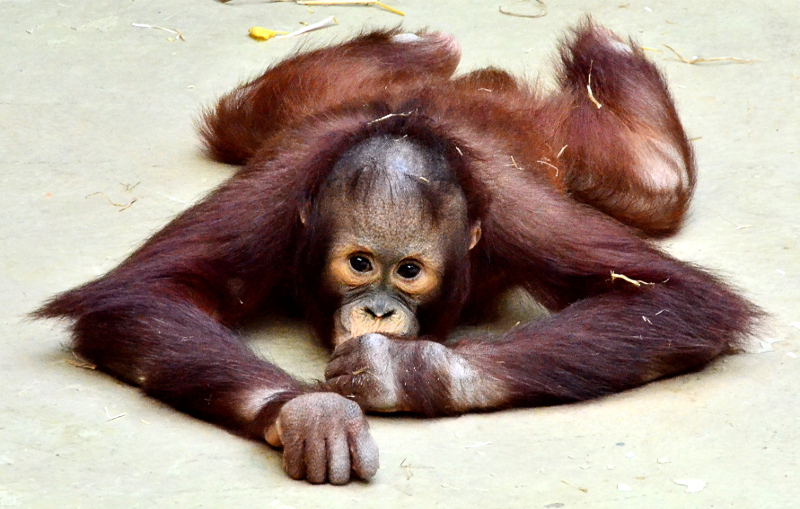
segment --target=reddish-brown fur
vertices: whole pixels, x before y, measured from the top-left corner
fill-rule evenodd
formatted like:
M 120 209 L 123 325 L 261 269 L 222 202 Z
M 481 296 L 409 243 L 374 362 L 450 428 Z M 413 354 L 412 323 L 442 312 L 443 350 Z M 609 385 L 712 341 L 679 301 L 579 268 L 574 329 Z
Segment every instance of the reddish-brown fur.
M 202 133 L 213 158 L 245 166 L 214 193 L 179 216 L 109 274 L 49 301 L 36 316 L 72 318 L 75 350 L 102 368 L 183 411 L 260 439 L 287 400 L 312 390 L 248 351 L 231 328 L 257 313 L 267 300 L 293 288 L 308 260 L 297 260 L 295 250 L 302 242 L 301 211 L 340 154 L 356 142 L 376 134 L 408 135 L 426 143 L 440 143 L 467 197 L 471 219 L 480 219 L 483 236 L 462 267 L 466 276 L 459 278 L 423 333 L 442 340 L 465 311 L 487 306 L 500 291 L 520 284 L 555 314 L 547 318 L 512 329 L 500 341 L 479 337 L 461 341 L 451 348 L 483 373 L 502 382 L 507 391 L 495 406 L 534 405 L 591 398 L 634 387 L 659 377 L 697 369 L 733 347 L 750 331 L 759 311 L 709 273 L 666 255 L 642 238 L 672 233 L 681 225 L 695 181 L 693 156 L 660 74 L 638 49 L 619 50 L 620 40 L 586 21 L 563 46 L 559 89 L 546 97 L 501 70 L 487 69 L 452 78 L 460 55 L 454 41 L 436 33 L 414 43 L 392 41 L 395 32 L 379 32 L 286 60 L 223 98 L 206 116 Z M 452 406 L 437 374 L 411 351 L 426 342 L 404 342 L 406 408 L 431 416 L 466 411 Z M 257 388 L 279 390 L 262 409 L 251 416 L 242 411 L 242 398 Z M 639 286 L 611 276 L 612 272 L 646 282 Z M 309 315 L 320 329 L 323 317 Z M 588 86 L 602 109 L 590 101 Z M 685 173 L 672 179 L 674 167 Z

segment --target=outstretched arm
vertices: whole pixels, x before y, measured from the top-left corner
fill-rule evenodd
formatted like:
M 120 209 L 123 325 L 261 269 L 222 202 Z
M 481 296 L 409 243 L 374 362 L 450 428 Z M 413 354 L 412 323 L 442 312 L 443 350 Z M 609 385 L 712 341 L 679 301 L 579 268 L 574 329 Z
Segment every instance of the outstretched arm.
M 483 247 L 493 266 L 507 274 L 510 282 L 521 284 L 555 313 L 550 317 L 514 328 L 499 339 L 473 337 L 449 347 L 429 341 L 411 341 L 374 335 L 358 338 L 337 348 L 326 375 L 332 387 L 373 411 L 408 411 L 437 415 L 511 406 L 526 406 L 587 399 L 639 386 L 654 379 L 699 369 L 718 356 L 734 348 L 750 332 L 761 312 L 709 273 L 670 258 L 636 237 L 631 231 L 598 212 L 576 204 L 539 185 L 534 185 L 520 174 L 492 175 L 494 200 L 484 226 Z M 494 168 L 490 160 L 483 169 L 489 177 Z
M 514 405 L 586 399 L 634 387 L 654 379 L 701 368 L 717 356 L 736 348 L 752 329 L 761 312 L 712 275 L 690 265 L 675 260 L 634 236 L 629 230 L 590 209 L 580 208 L 543 190 L 532 197 L 509 177 L 503 182 L 484 233 L 495 262 L 509 267 L 519 282 L 557 313 L 548 318 L 511 331 L 496 348 L 482 341 L 460 343 L 455 349 L 483 372 L 504 382 L 508 400 L 504 403 Z M 526 222 L 513 220 L 522 210 Z
M 57 297 L 36 312 L 36 316 L 71 318 L 75 351 L 105 371 L 184 412 L 225 427 L 242 435 L 284 447 L 284 466 L 291 476 L 317 482 L 345 483 L 353 476 L 369 479 L 377 469 L 378 451 L 367 431 L 367 424 L 358 406 L 337 395 L 317 392 L 255 355 L 230 328 L 254 312 L 292 265 L 298 214 L 294 192 L 304 184 L 298 173 L 277 166 L 266 173 L 241 173 L 165 227 L 119 267 L 97 280 Z

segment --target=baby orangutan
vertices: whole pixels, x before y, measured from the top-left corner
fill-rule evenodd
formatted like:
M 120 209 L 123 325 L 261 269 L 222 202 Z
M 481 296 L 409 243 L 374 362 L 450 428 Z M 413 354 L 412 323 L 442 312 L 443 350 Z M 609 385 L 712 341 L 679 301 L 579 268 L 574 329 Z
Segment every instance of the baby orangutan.
M 661 74 L 637 47 L 587 20 L 580 24 L 562 46 L 557 90 L 547 95 L 503 71 L 491 68 L 454 76 L 461 50 L 451 35 L 381 31 L 288 58 L 227 95 L 206 115 L 202 135 L 213 158 L 242 167 L 212 194 L 177 217 L 116 268 L 100 278 L 53 298 L 35 316 L 71 318 L 75 352 L 105 371 L 184 412 L 283 449 L 285 471 L 293 478 L 338 484 L 375 475 L 379 451 L 369 434 L 364 412 L 409 412 L 426 416 L 584 400 L 635 387 L 658 378 L 696 370 L 733 348 L 750 332 L 760 311 L 712 275 L 666 255 L 646 240 L 674 233 L 681 225 L 696 181 L 692 152 Z M 297 301 L 320 339 L 334 349 L 322 384 L 304 384 L 253 353 L 233 330 L 276 299 Z M 511 329 L 498 339 L 477 335 L 444 344 L 452 328 L 477 310 L 491 309 L 511 287 L 522 287 L 553 314 Z

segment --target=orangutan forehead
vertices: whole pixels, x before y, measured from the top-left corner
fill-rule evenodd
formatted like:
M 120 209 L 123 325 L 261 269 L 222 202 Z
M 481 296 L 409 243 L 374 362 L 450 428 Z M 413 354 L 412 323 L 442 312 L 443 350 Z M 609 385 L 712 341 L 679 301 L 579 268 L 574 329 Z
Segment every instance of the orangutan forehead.
M 466 199 L 445 158 L 436 149 L 407 138 L 382 136 L 366 140 L 347 151 L 335 165 L 318 198 L 319 211 L 339 225 L 348 227 L 374 238 L 384 237 L 403 244 L 420 235 L 435 233 L 440 224 L 466 224 L 467 212 Z
M 454 191 L 461 193 L 458 183 L 441 149 L 424 144 L 411 138 L 383 135 L 364 140 L 349 149 L 341 156 L 332 169 L 323 189 L 323 193 L 348 196 L 353 201 L 365 202 L 388 201 L 393 204 L 419 199 L 421 203 L 428 202 L 434 208 L 439 208 L 436 197 Z
M 345 195 L 334 196 L 324 202 L 320 212 L 326 216 L 331 226 L 338 232 L 334 237 L 340 239 L 347 235 L 348 243 L 389 250 L 400 249 L 407 253 L 415 251 L 420 252 L 447 242 L 455 235 L 463 235 L 467 222 L 466 206 L 462 196 L 452 193 L 441 197 L 434 203 L 422 196 L 417 192 L 400 192 L 396 189 L 391 190 L 381 189 L 371 193 L 359 196 Z
M 448 164 L 442 148 L 424 143 L 408 136 L 380 135 L 363 140 L 351 147 L 339 158 L 329 177 L 329 181 L 342 180 L 358 180 L 358 173 L 375 171 L 388 177 L 402 180 L 403 177 L 431 182 L 436 181 L 445 181 L 454 182 L 455 178 Z

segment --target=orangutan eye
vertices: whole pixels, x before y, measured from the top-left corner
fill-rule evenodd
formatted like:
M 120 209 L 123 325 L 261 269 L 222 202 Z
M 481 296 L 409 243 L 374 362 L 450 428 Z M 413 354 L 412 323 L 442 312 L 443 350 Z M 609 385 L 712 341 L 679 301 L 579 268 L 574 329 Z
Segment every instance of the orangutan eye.
M 405 279 L 413 279 L 421 272 L 421 268 L 418 264 L 410 262 L 405 262 L 398 267 L 397 272 L 398 275 Z
M 372 265 L 370 261 L 366 257 L 358 255 L 349 257 L 349 263 L 352 269 L 360 273 L 364 273 L 368 272 L 372 270 Z

